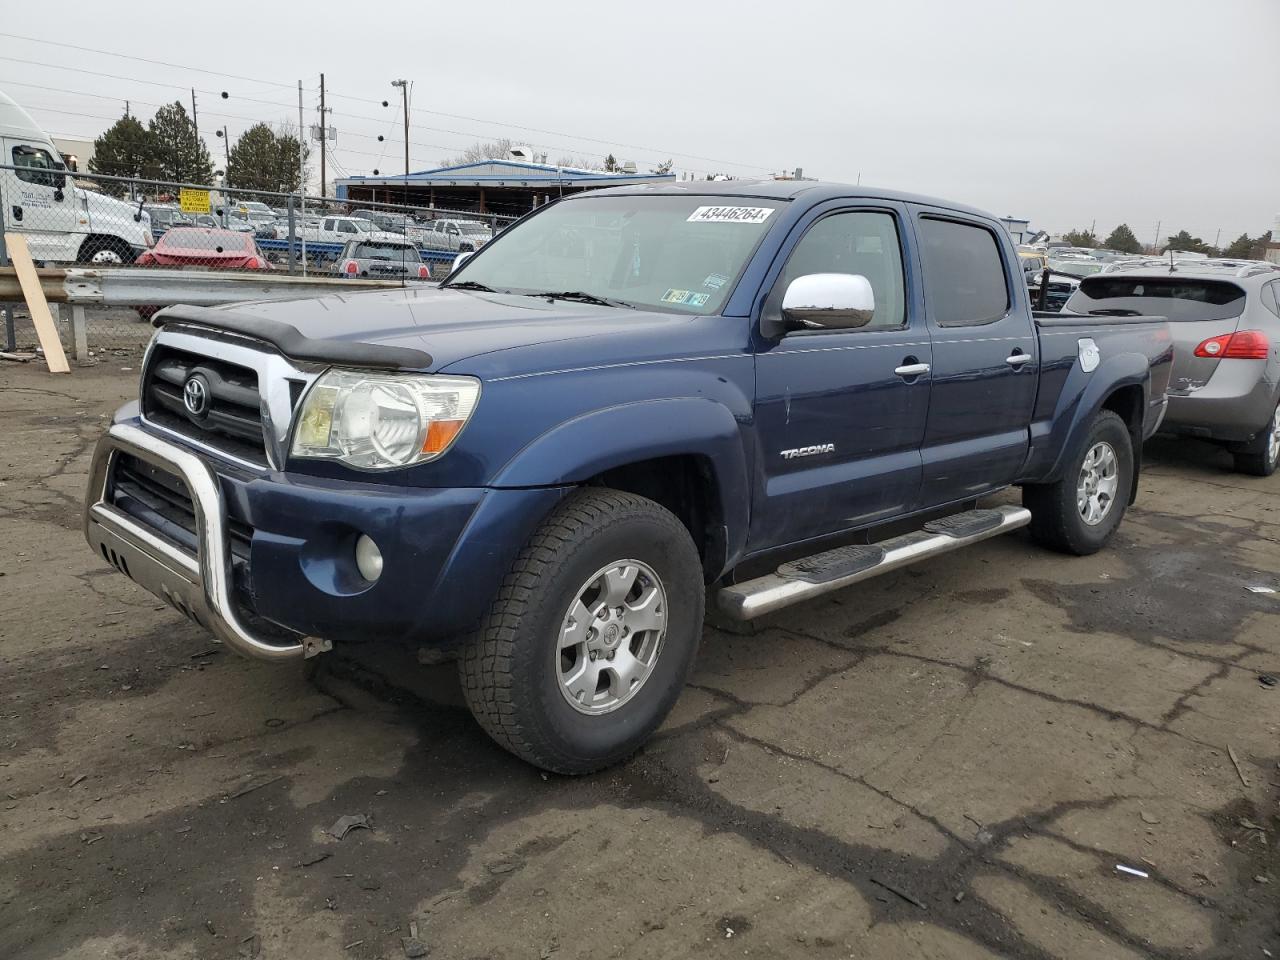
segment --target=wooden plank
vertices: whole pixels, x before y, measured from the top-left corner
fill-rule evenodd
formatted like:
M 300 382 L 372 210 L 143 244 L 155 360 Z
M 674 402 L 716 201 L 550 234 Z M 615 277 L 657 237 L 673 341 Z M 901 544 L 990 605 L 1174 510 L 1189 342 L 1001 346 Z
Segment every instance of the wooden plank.
M 41 282 L 31 257 L 24 234 L 6 233 L 5 239 L 8 255 L 17 274 L 28 310 L 44 353 L 50 373 L 69 373 L 70 369 L 61 342 L 57 327 L 44 294 Z

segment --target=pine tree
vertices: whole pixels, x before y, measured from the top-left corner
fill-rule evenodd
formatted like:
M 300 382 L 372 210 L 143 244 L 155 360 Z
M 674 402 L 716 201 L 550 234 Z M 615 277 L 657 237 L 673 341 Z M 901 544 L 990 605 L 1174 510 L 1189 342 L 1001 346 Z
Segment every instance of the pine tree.
M 1255 242 L 1247 233 L 1243 233 L 1228 245 L 1223 252 L 1223 257 L 1238 259 L 1249 259 L 1255 245 Z
M 210 183 L 213 177 L 213 165 L 206 145 L 196 134 L 195 128 L 182 103 L 177 101 L 158 109 L 148 126 L 152 146 L 157 178 L 171 182 Z
M 1142 248 L 1136 236 L 1128 225 L 1122 223 L 1114 229 L 1104 242 L 1105 248 L 1126 253 L 1140 253 Z
M 1209 254 L 1216 252 L 1212 247 L 1200 238 L 1191 236 L 1188 231 L 1183 230 L 1167 238 L 1168 242 L 1162 252 L 1172 249 L 1177 252 L 1195 252 Z
M 94 156 L 88 161 L 89 172 L 115 176 L 138 177 L 150 177 L 154 172 L 152 141 L 147 130 L 137 118 L 126 114 L 94 141 Z M 98 187 L 102 192 L 119 197 L 129 193 L 129 185 L 112 181 L 98 181 Z
M 1099 246 L 1099 242 L 1095 234 L 1090 230 L 1073 230 L 1063 234 L 1063 240 L 1072 246 L 1090 248 L 1095 248 Z
M 292 192 L 298 189 L 300 178 L 298 150 L 302 148 L 300 141 L 290 131 L 277 133 L 264 123 L 258 123 L 248 129 L 238 139 L 229 154 L 228 185 L 240 191 L 255 191 Z

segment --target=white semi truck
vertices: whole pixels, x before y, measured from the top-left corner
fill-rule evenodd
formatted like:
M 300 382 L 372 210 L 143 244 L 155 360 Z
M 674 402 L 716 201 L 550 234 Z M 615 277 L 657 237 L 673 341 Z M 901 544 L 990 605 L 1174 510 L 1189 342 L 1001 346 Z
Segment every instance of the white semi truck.
M 0 90 L 0 228 L 25 235 L 33 260 L 64 263 L 128 264 L 154 243 L 149 216 L 138 204 L 121 201 L 74 185 L 52 140 L 15 101 Z

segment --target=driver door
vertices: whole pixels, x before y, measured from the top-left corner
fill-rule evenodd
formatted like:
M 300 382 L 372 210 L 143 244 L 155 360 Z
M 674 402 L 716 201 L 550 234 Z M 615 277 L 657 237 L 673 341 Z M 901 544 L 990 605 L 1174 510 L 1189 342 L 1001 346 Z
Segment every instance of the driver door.
M 6 142 L 9 162 L 18 169 L 6 171 L 0 197 L 3 201 L 5 229 L 25 234 L 33 260 L 74 260 L 79 251 L 80 235 L 87 231 L 87 217 L 84 225 L 79 224 L 74 189 L 67 181 L 60 159 L 41 146 L 11 140 Z
M 892 519 L 917 509 L 922 477 L 922 448 L 930 396 L 932 349 L 921 297 L 905 265 L 913 260 L 904 210 L 896 205 L 861 208 L 833 204 L 810 215 L 774 283 L 766 304 L 779 304 L 788 284 L 801 275 L 842 272 L 867 277 L 876 299 L 871 321 L 855 329 L 790 329 L 775 338 L 763 339 L 757 354 L 756 408 L 759 458 L 749 548 L 754 552 Z

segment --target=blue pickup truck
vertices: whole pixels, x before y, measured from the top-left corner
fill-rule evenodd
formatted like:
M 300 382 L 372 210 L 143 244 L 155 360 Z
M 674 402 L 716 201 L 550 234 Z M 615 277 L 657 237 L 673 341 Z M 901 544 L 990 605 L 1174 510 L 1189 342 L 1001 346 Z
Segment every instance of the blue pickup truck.
M 1075 555 L 1097 551 L 1115 531 L 1137 488 L 1141 446 L 1163 419 L 1171 359 L 1170 329 L 1162 318 L 1033 316 L 1015 249 L 997 221 L 977 210 L 905 194 L 810 182 L 685 183 L 597 191 L 543 206 L 470 257 L 444 283 L 299 301 L 165 309 L 145 360 L 139 399 L 121 408 L 95 450 L 85 514 L 85 536 L 104 559 L 245 655 L 271 661 L 301 660 L 344 644 L 379 641 L 454 647 L 466 698 L 479 723 L 503 746 L 546 770 L 589 772 L 629 756 L 660 724 L 679 696 L 696 654 L 708 598 L 728 617 L 746 620 L 1025 525 L 1038 542 Z M 1022 506 L 980 500 L 1013 484 L 1022 487 Z

